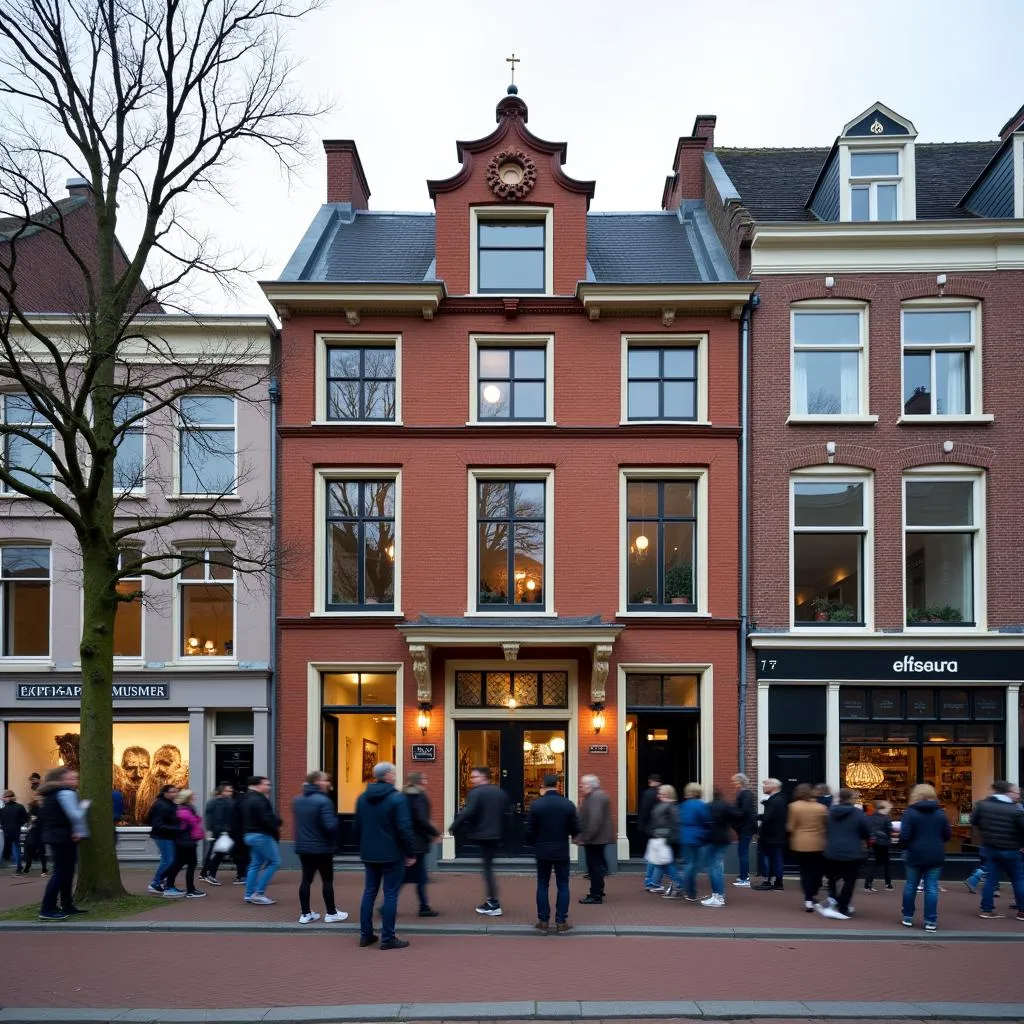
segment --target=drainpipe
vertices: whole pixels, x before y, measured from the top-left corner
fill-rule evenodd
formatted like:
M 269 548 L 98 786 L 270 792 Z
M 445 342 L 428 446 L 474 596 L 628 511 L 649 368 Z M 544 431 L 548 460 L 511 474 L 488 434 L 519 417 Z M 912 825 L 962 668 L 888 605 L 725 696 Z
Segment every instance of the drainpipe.
M 273 375 L 268 386 L 270 405 L 270 521 L 271 529 L 269 567 L 269 630 L 268 663 L 269 670 L 268 717 L 269 740 L 268 747 L 268 775 L 273 781 L 275 801 L 280 790 L 277 774 L 276 724 L 277 680 L 277 634 L 276 627 L 278 588 L 278 568 L 276 564 L 278 548 L 277 481 L 278 472 L 277 451 L 278 407 L 282 396 L 278 377 Z
M 738 772 L 746 773 L 748 663 L 746 646 L 749 630 L 750 548 L 749 541 L 749 439 L 750 349 L 751 316 L 760 304 L 760 297 L 755 293 L 744 307 L 740 327 L 741 357 L 741 411 L 740 460 L 740 605 L 738 649 L 738 678 L 739 682 L 738 705 Z

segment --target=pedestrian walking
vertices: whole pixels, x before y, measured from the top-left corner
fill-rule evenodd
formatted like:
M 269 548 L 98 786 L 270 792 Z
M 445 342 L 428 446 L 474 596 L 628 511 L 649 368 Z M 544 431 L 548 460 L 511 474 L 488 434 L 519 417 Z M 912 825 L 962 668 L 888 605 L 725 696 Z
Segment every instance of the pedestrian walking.
M 652 810 L 649 825 L 650 839 L 645 853 L 648 858 L 648 863 L 655 866 L 655 886 L 648 890 L 651 894 L 664 896 L 682 892 L 682 881 L 677 865 L 681 855 L 681 834 L 677 792 L 673 786 L 664 784 L 658 788 L 658 801 Z M 662 864 L 653 859 L 652 845 L 655 840 L 664 842 L 671 856 Z M 666 873 L 670 879 L 668 885 L 659 884 Z
M 165 784 L 161 788 L 147 815 L 147 822 L 150 826 L 150 835 L 158 849 L 159 861 L 153 878 L 147 888 L 147 892 L 157 895 L 162 895 L 167 887 L 165 876 L 174 863 L 177 855 L 177 837 L 179 828 L 176 799 L 180 789 L 172 784 Z
M 890 856 L 892 837 L 891 804 L 886 800 L 877 800 L 874 805 L 873 813 L 867 816 L 868 825 L 870 832 L 870 854 L 864 884 L 865 891 L 875 892 L 874 880 L 877 874 L 882 876 L 886 890 L 893 890 Z
M 826 809 L 830 809 L 833 803 L 833 796 L 830 787 L 824 783 L 819 783 L 814 786 L 813 791 L 814 799 L 823 805 Z
M 223 884 L 217 879 L 217 873 L 223 861 L 233 847 L 231 833 L 234 804 L 234 789 L 230 783 L 221 783 L 207 802 L 204 811 L 204 823 L 206 832 L 210 839 L 207 843 L 203 865 L 199 877 L 202 882 L 215 886 Z M 222 848 L 231 842 L 231 847 L 226 851 Z
M 335 804 L 328 795 L 331 788 L 331 777 L 323 771 L 314 771 L 308 774 L 300 795 L 293 800 L 294 848 L 301 865 L 301 878 L 299 888 L 300 916 L 299 923 L 305 925 L 321 920 L 321 915 L 311 910 L 310 897 L 313 880 L 319 873 L 325 910 L 324 923 L 337 923 L 348 919 L 348 914 L 337 909 L 333 884 L 334 874 L 333 857 L 338 841 L 338 822 Z
M 364 865 L 364 888 L 360 908 L 360 947 L 366 947 L 380 941 L 380 949 L 385 950 L 406 948 L 410 942 L 397 938 L 396 931 L 397 901 L 406 868 L 415 865 L 415 843 L 407 799 L 395 788 L 396 770 L 393 764 L 381 761 L 373 769 L 373 780 L 357 800 L 354 825 L 361 859 Z M 373 930 L 373 911 L 377 895 L 383 885 L 382 929 L 379 937 Z
M 418 917 L 431 918 L 439 916 L 439 912 L 431 908 L 427 895 L 428 875 L 426 862 L 430 846 L 440 838 L 439 830 L 432 824 L 430 803 L 427 793 L 427 778 L 424 772 L 415 771 L 410 773 L 403 791 L 408 803 L 415 844 L 416 863 L 405 873 L 405 880 L 415 883 L 419 904 Z
M 713 789 L 712 799 L 707 806 L 709 818 L 704 850 L 704 866 L 707 872 L 712 893 L 701 901 L 703 906 L 711 908 L 725 907 L 724 858 L 730 842 L 733 825 L 735 820 L 732 803 L 726 800 L 721 790 Z
M 908 808 L 903 812 L 900 823 L 899 844 L 903 851 L 903 858 L 906 875 L 902 901 L 902 924 L 906 927 L 913 927 L 918 887 L 923 882 L 924 890 L 924 926 L 926 931 L 936 931 L 939 895 L 939 879 L 946 854 L 945 844 L 951 839 L 952 829 L 945 813 L 938 802 L 935 789 L 928 784 L 919 784 L 911 790 Z
M 0 828 L 3 838 L 2 860 L 6 863 L 13 863 L 16 874 L 22 874 L 21 831 L 23 826 L 27 824 L 29 817 L 27 809 L 16 800 L 16 794 L 11 790 L 4 790 L 2 797 L 2 806 L 0 806 Z
M 568 918 L 570 895 L 570 841 L 581 834 L 581 824 L 576 806 L 558 791 L 559 779 L 557 775 L 549 774 L 544 777 L 540 796 L 531 802 L 527 830 L 527 843 L 533 846 L 536 860 L 537 890 L 536 895 L 537 921 L 534 927 L 544 934 L 549 933 L 551 912 L 549 891 L 551 875 L 555 876 L 556 894 L 555 917 L 555 932 L 562 933 L 572 930 Z
M 32 792 L 32 796 L 27 807 L 29 818 L 27 831 L 24 838 L 24 848 L 23 875 L 29 875 L 34 858 L 39 857 L 41 868 L 41 877 L 48 876 L 48 865 L 46 847 L 41 838 L 39 815 L 42 804 L 42 798 L 39 794 L 37 785 Z
M 665 897 L 676 899 L 681 897 L 690 902 L 697 902 L 696 883 L 697 875 L 701 868 L 710 822 L 710 817 L 707 806 L 703 801 L 701 787 L 695 783 L 689 783 L 684 788 L 684 798 L 679 810 L 683 865 L 681 884 L 681 893 L 674 888 Z
M 600 785 L 598 776 L 587 774 L 580 779 L 581 802 L 579 810 L 580 830 L 576 841 L 583 850 L 586 872 L 589 877 L 589 893 L 578 902 L 584 904 L 602 904 L 605 897 L 605 880 L 608 874 L 606 847 L 615 841 L 615 832 L 611 817 L 610 798 Z
M 762 783 L 762 790 L 766 797 L 760 822 L 758 843 L 759 853 L 764 860 L 765 881 L 755 888 L 763 891 L 784 890 L 783 879 L 784 870 L 783 853 L 787 839 L 787 801 L 780 780 L 771 777 Z
M 734 880 L 733 886 L 750 888 L 750 844 L 757 831 L 757 813 L 755 799 L 750 787 L 748 777 L 742 773 L 738 773 L 731 778 L 735 789 L 735 796 L 733 812 L 734 822 L 733 827 L 737 836 L 738 877 Z
M 472 767 L 470 774 L 470 788 L 463 808 L 455 817 L 449 828 L 449 832 L 464 829 L 468 839 L 480 847 L 486 895 L 485 901 L 475 908 L 477 913 L 487 916 L 501 916 L 503 912 L 500 903 L 493 867 L 493 861 L 503 842 L 508 799 L 505 793 L 492 782 L 490 770 L 487 766 Z
M 277 816 L 269 797 L 271 782 L 266 776 L 253 776 L 248 779 L 247 791 L 242 798 L 241 812 L 244 842 L 249 851 L 250 860 L 246 876 L 244 896 L 245 902 L 255 905 L 273 905 L 276 901 L 266 896 L 266 891 L 280 864 L 279 843 L 281 819 Z
M 40 822 L 40 841 L 50 847 L 54 871 L 46 884 L 39 914 L 41 920 L 62 920 L 70 916 L 88 913 L 73 903 L 73 886 L 79 843 L 90 836 L 86 817 L 89 801 L 79 799 L 77 789 L 79 782 L 78 773 L 66 767 L 58 767 L 47 772 L 39 790 L 42 802 L 39 814 Z
M 817 895 L 821 887 L 824 865 L 824 852 L 826 847 L 828 810 L 815 796 L 810 784 L 802 783 L 795 788 L 793 801 L 787 807 L 787 829 L 789 837 L 789 847 L 797 859 L 805 911 L 809 913 L 814 912 Z
M 643 837 L 645 842 L 651 838 L 650 827 L 650 820 L 651 814 L 658 801 L 658 791 L 662 782 L 661 775 L 651 774 L 647 781 L 647 787 L 640 795 L 638 805 L 637 827 L 639 835 Z M 661 878 L 658 866 L 648 862 L 643 884 L 645 889 L 649 891 L 658 885 L 657 878 Z
M 865 857 L 865 843 L 870 834 L 866 818 L 862 810 L 854 804 L 858 794 L 853 790 L 844 788 L 839 790 L 838 801 L 828 811 L 825 854 L 825 871 L 829 881 L 829 895 L 823 903 L 816 905 L 815 909 L 824 917 L 847 921 L 852 915 L 851 900 Z
M 244 803 L 248 790 L 241 793 L 236 793 L 232 801 L 232 808 L 230 836 L 232 843 L 231 855 L 235 870 L 234 885 L 245 885 L 251 858 L 249 849 L 244 840 L 245 831 L 244 808 Z
M 984 919 L 1002 918 L 994 909 L 994 895 L 1001 875 L 1005 875 L 1013 890 L 1017 920 L 1024 921 L 1024 866 L 1020 849 L 1024 846 L 1024 811 L 1016 800 L 1017 795 L 1012 784 L 1004 780 L 993 781 L 991 795 L 975 804 L 971 817 L 971 823 L 980 834 L 982 851 L 986 864 L 987 872 L 982 892 L 979 916 Z
M 195 881 L 198 847 L 205 835 L 203 822 L 193 804 L 193 792 L 188 789 L 181 789 L 175 798 L 178 829 L 176 840 L 176 859 L 165 876 L 163 897 L 168 898 L 186 898 L 193 899 L 206 897 L 207 893 L 196 888 Z M 184 867 L 185 873 L 185 890 L 177 889 L 177 876 Z

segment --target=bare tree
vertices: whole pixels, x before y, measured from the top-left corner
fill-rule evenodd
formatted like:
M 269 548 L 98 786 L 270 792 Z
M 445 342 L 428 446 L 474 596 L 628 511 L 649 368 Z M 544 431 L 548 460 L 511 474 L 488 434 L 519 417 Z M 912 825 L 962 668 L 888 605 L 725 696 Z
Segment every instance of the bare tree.
M 223 446 L 214 429 L 204 429 L 201 394 L 227 393 L 244 402 L 265 398 L 266 349 L 243 336 L 211 333 L 185 357 L 160 312 L 185 308 L 177 298 L 198 274 L 226 283 L 243 267 L 189 218 L 189 198 L 197 194 L 226 198 L 225 166 L 253 146 L 269 151 L 287 173 L 304 158 L 307 124 L 318 113 L 291 89 L 295 62 L 287 56 L 282 33 L 321 0 L 0 0 L 0 93 L 5 105 L 0 122 L 0 382 L 19 394 L 3 418 L 0 487 L 28 497 L 73 528 L 81 554 L 84 620 L 81 642 L 81 767 L 83 792 L 92 798 L 92 841 L 83 846 L 78 893 L 100 898 L 123 894 L 114 848 L 111 805 L 113 634 L 117 603 L 140 597 L 118 582 L 146 575 L 168 580 L 209 555 L 176 552 L 161 539 L 175 523 L 190 522 L 241 571 L 262 572 L 269 566 L 265 533 L 246 542 L 246 522 L 268 512 L 263 498 L 228 512 L 220 497 L 234 489 L 246 466 L 225 471 Z M 156 472 L 156 465 L 133 465 L 131 439 L 145 423 L 145 431 L 188 431 L 177 472 L 194 474 L 207 493 L 171 508 L 121 501 L 139 472 Z M 18 263 L 42 235 L 58 258 L 67 297 L 64 317 L 40 317 Z M 82 178 L 92 192 L 90 232 L 75 232 L 53 185 L 70 174 Z M 118 243 L 119 218 L 126 209 L 137 212 L 142 227 L 137 245 L 128 253 Z M 121 557 L 132 541 L 143 544 L 144 556 Z

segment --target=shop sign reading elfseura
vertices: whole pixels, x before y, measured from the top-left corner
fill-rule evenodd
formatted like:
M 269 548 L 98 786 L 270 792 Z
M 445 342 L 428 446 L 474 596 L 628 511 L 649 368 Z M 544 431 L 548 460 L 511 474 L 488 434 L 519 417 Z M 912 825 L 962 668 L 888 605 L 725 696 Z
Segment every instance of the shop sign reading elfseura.
M 82 685 L 77 683 L 53 684 L 35 684 L 19 683 L 17 687 L 17 700 L 80 700 L 82 691 Z M 112 697 L 116 700 L 169 700 L 168 683 L 131 684 L 127 683 L 114 683 L 112 687 Z

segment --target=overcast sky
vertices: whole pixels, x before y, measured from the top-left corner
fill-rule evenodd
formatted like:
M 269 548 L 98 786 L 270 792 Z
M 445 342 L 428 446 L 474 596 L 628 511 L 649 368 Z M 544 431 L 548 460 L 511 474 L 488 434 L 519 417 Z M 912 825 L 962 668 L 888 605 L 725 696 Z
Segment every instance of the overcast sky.
M 425 179 L 446 177 L 458 170 L 454 141 L 479 138 L 494 129 L 494 108 L 509 82 L 507 56 L 514 51 L 522 60 L 515 76 L 535 134 L 568 144 L 568 174 L 597 181 L 594 210 L 657 210 L 678 135 L 689 134 L 696 113 L 716 113 L 718 146 L 828 146 L 846 122 L 878 98 L 915 123 L 921 141 L 994 140 L 1001 126 L 1024 102 L 1024 63 L 1019 55 L 1024 23 L 1023 0 L 908 0 L 842 5 L 815 0 L 593 0 L 587 3 L 564 0 L 371 0 L 370 4 L 336 0 L 292 30 L 288 48 L 302 60 L 297 84 L 313 98 L 332 97 L 335 108 L 313 129 L 319 138 L 353 138 L 357 143 L 376 210 L 431 210 Z M 263 259 L 263 279 L 280 272 L 325 196 L 325 160 L 318 142 L 315 158 L 298 179 L 287 183 L 268 160 L 248 159 L 233 170 L 235 206 L 204 211 L 224 243 L 238 244 Z M 255 313 L 269 310 L 257 286 L 249 285 L 229 307 Z M 218 295 L 196 296 L 196 305 L 210 309 Z

